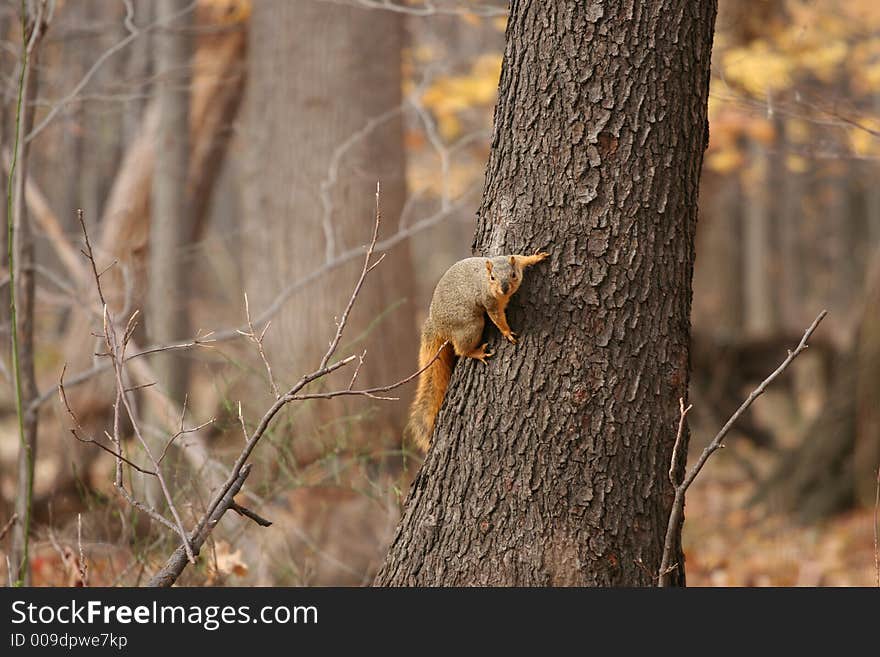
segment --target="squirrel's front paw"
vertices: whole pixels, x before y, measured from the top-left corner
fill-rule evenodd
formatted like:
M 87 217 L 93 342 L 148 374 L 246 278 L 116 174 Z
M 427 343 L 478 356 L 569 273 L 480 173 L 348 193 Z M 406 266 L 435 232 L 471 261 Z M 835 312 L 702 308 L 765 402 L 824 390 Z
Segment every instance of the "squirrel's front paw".
M 504 335 L 504 336 L 507 340 L 513 344 L 517 344 L 517 335 L 513 332 L 511 331 Z
M 542 261 L 550 256 L 550 254 L 546 252 L 537 252 L 534 256 L 540 260 L 537 261 Z

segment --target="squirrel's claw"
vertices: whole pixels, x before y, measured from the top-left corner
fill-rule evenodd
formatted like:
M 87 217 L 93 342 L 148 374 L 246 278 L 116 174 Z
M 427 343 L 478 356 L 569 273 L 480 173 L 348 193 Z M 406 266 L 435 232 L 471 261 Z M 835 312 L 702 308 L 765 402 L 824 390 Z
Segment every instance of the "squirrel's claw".
M 513 344 L 517 344 L 517 334 L 511 331 L 504 335 L 507 340 Z

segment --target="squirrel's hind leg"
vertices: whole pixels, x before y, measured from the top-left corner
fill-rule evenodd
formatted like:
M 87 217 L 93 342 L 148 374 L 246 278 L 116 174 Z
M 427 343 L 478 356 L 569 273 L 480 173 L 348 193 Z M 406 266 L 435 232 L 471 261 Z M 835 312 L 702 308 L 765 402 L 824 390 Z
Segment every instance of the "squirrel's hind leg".
M 486 351 L 487 343 L 480 344 L 484 325 L 484 321 L 480 320 L 479 324 L 469 325 L 465 331 L 457 335 L 452 336 L 451 341 L 456 355 L 476 359 L 486 364 L 486 359 L 494 355 L 494 352 Z
M 470 352 L 463 354 L 464 356 L 478 360 L 483 363 L 487 365 L 486 359 L 494 355 L 494 352 L 490 351 L 485 351 L 488 343 L 484 343 L 477 348 L 472 349 Z

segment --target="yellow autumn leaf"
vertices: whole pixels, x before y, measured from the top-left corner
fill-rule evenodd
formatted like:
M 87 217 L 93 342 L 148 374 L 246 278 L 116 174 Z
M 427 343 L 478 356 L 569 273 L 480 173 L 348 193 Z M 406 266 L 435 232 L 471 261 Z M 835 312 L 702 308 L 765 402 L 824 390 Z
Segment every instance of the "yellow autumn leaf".
M 771 144 L 775 141 L 776 136 L 774 124 L 769 120 L 761 118 L 757 118 L 750 121 L 746 128 L 746 133 L 756 142 L 766 145 Z
M 860 127 L 853 126 L 848 133 L 848 141 L 851 149 L 855 155 L 862 156 L 875 155 L 880 154 L 880 138 L 877 134 L 880 130 L 880 120 L 874 119 L 863 119 L 858 121 Z
M 738 169 L 743 163 L 742 155 L 738 149 L 734 147 L 730 147 L 707 154 L 706 163 L 709 168 L 717 173 L 726 174 Z
M 230 25 L 246 21 L 250 18 L 252 11 L 252 4 L 251 0 L 199 0 L 200 9 L 207 10 L 213 21 L 223 25 Z
M 449 141 L 460 134 L 462 127 L 458 114 L 467 110 L 478 107 L 490 107 L 496 96 L 501 64 L 501 54 L 484 54 L 477 58 L 470 70 L 466 74 L 458 76 L 439 76 L 423 93 L 421 100 L 425 107 L 431 110 L 436 118 L 441 135 Z
M 788 154 L 785 161 L 787 170 L 793 173 L 803 173 L 807 171 L 809 167 L 809 164 L 807 160 L 799 155 Z
M 819 48 L 802 53 L 799 59 L 800 66 L 824 82 L 831 82 L 837 75 L 839 65 L 846 60 L 848 49 L 846 43 L 842 41 L 832 41 Z
M 809 142 L 811 138 L 811 132 L 810 127 L 807 121 L 795 118 L 786 120 L 785 125 L 785 130 L 786 138 L 791 142 L 800 144 Z
M 795 65 L 793 59 L 773 50 L 762 40 L 757 40 L 745 47 L 732 49 L 723 55 L 722 62 L 726 79 L 740 86 L 755 96 L 762 96 L 768 92 L 788 88 L 791 84 Z
M 480 26 L 481 20 L 479 16 L 472 12 L 467 11 L 463 11 L 458 14 L 459 18 L 464 22 L 469 25 L 474 26 Z

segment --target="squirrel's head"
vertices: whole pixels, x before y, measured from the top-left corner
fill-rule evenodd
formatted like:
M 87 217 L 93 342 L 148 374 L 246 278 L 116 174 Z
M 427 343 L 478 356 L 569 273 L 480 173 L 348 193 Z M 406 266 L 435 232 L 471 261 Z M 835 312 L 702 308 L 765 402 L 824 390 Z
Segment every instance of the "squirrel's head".
M 517 291 L 522 281 L 522 270 L 514 256 L 501 256 L 485 260 L 485 264 L 487 272 L 490 293 L 496 298 L 509 297 Z

